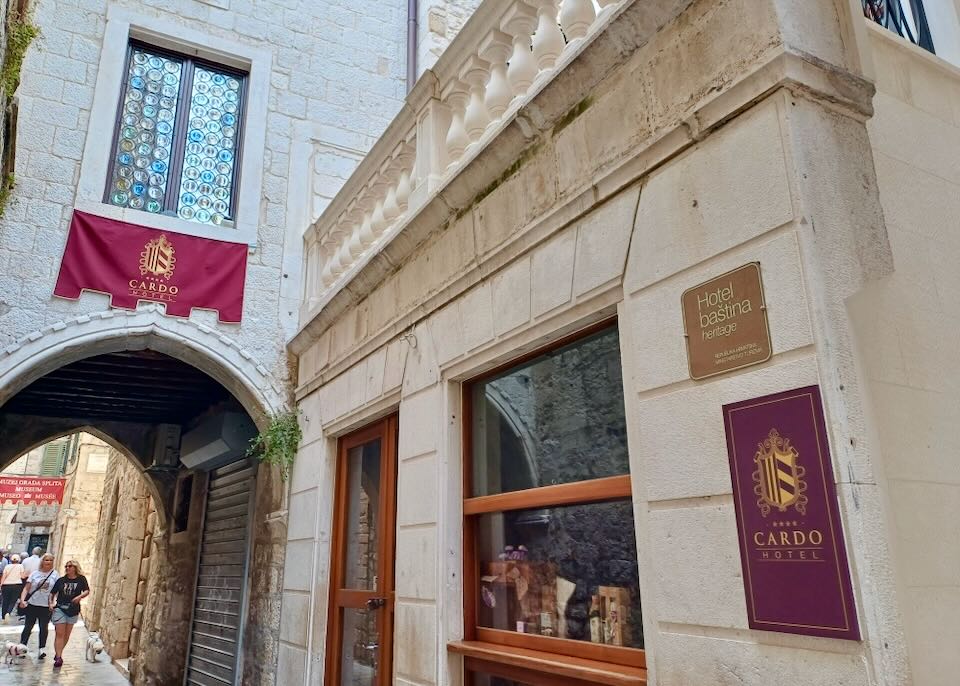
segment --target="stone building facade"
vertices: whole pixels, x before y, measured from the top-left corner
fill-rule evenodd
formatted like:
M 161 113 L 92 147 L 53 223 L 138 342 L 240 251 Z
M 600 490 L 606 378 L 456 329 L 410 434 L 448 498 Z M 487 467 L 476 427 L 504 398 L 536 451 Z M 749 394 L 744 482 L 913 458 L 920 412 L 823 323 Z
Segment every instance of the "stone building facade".
M 0 222 L 0 426 L 3 466 L 40 443 L 84 428 L 119 452 L 131 464 L 110 476 L 128 478 L 133 496 L 120 509 L 137 514 L 114 569 L 101 566 L 118 550 L 101 551 L 95 564 L 101 576 L 119 575 L 126 593 L 134 593 L 134 607 L 102 608 L 98 622 L 119 654 L 129 650 L 135 683 L 169 683 L 180 678 L 186 658 L 198 568 L 172 562 L 197 559 L 208 491 L 207 474 L 222 465 L 208 462 L 189 468 L 179 461 L 183 437 L 193 433 L 195 449 L 213 427 L 232 422 L 250 434 L 268 427 L 271 417 L 290 408 L 291 364 L 284 344 L 297 327 L 302 259 L 302 231 L 317 217 L 405 101 L 407 60 L 408 3 L 220 0 L 37 0 L 21 3 L 40 33 L 27 50 L 15 99 L 19 114 L 15 142 L 10 140 L 16 183 Z M 201 224 L 175 215 L 117 206 L 108 192 L 118 123 L 118 103 L 128 80 L 128 51 L 133 44 L 232 71 L 244 77 L 242 125 L 235 130 L 239 150 L 235 214 L 226 224 Z M 86 291 L 75 301 L 52 297 L 72 217 L 75 210 L 164 232 L 240 244 L 247 250 L 242 323 L 224 324 L 213 311 L 195 309 L 185 318 L 166 317 L 163 305 L 141 301 L 136 310 L 113 309 L 109 295 Z M 286 491 L 276 471 L 265 468 L 256 471 L 246 526 L 251 533 L 245 552 L 244 603 L 232 631 L 243 637 L 240 673 L 223 677 L 236 683 L 275 684 L 287 514 Z M 165 378 L 159 367 L 177 370 L 206 388 L 206 404 L 185 417 L 132 416 L 158 404 L 180 377 Z M 191 494 L 187 530 L 177 531 L 173 517 L 186 489 Z M 161 650 L 160 633 L 180 641 L 171 661 Z M 138 631 L 153 633 L 150 652 L 136 651 Z M 63 403 L 27 401 L 38 392 L 56 393 Z M 247 435 L 231 444 L 230 459 L 242 459 Z M 90 372 L 101 364 L 129 365 L 115 374 Z M 77 392 L 77 374 L 97 383 L 97 389 Z M 453 18 L 434 43 L 442 45 L 455 30 Z M 136 588 L 148 579 L 158 579 L 146 596 Z M 149 377 L 134 375 L 134 367 L 154 370 Z M 149 563 L 137 562 L 136 541 Z
M 949 570 L 960 546 L 946 530 L 956 518 L 956 475 L 939 448 L 952 429 L 958 378 L 954 340 L 960 323 L 950 301 L 958 252 L 953 223 L 958 72 L 953 63 L 960 9 L 952 2 L 924 2 L 936 56 L 864 16 L 867 3 L 766 1 L 484 3 L 410 95 L 402 112 L 306 236 L 305 298 L 291 350 L 299 356 L 297 395 L 305 432 L 291 482 L 287 556 L 310 562 L 285 575 L 279 673 L 285 684 L 319 684 L 352 665 L 336 633 L 371 589 L 330 585 L 344 577 L 342 539 L 349 545 L 351 449 L 388 416 L 397 421 L 395 551 L 385 600 L 366 600 L 394 629 L 379 646 L 383 681 L 408 685 L 448 684 L 473 683 L 547 683 L 561 673 L 573 683 L 766 684 L 771 680 L 817 684 L 950 684 L 956 673 L 956 578 Z M 602 660 L 579 666 L 564 658 L 581 654 L 535 638 L 536 654 L 511 649 L 530 624 L 485 638 L 469 614 L 497 573 L 469 567 L 472 514 L 489 505 L 464 490 L 470 423 L 477 410 L 464 391 L 491 372 L 562 344 L 601 322 L 616 326 L 620 349 L 632 508 L 645 653 L 631 667 Z M 813 384 L 823 393 L 832 469 L 860 632 L 859 640 L 843 640 L 750 628 L 722 406 Z M 754 261 L 761 265 L 773 356 L 763 363 L 703 380 L 690 378 L 680 295 L 691 287 Z M 518 404 L 503 416 L 533 414 Z
M 107 471 L 109 477 L 102 483 L 100 516 L 96 533 L 94 564 L 89 569 L 90 578 L 94 580 L 87 616 L 91 629 L 100 633 L 107 652 L 115 661 L 131 658 L 135 665 L 139 647 L 138 640 L 151 587 L 150 581 L 152 541 L 156 526 L 156 514 L 151 496 L 140 474 L 119 451 L 111 450 Z
M 92 573 L 96 568 L 97 555 L 96 548 L 102 510 L 102 499 L 110 452 L 108 444 L 92 435 L 81 433 L 72 445 L 73 451 L 66 461 L 64 496 L 52 525 L 50 550 L 60 565 L 71 559 L 77 561 L 86 574 L 92 579 L 98 578 Z

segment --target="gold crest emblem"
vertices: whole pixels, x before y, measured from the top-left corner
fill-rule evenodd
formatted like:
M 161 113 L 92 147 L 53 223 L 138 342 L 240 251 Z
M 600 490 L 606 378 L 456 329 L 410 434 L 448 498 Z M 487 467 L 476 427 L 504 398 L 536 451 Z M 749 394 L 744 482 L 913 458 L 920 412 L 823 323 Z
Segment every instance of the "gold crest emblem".
M 161 236 L 150 241 L 146 244 L 139 263 L 141 275 L 150 275 L 164 278 L 168 281 L 173 274 L 176 265 L 175 250 L 165 235 Z
M 757 469 L 752 475 L 755 483 L 754 491 L 758 497 L 757 504 L 761 511 L 762 516 L 766 517 L 774 507 L 784 513 L 791 505 L 802 515 L 806 514 L 807 497 L 804 493 L 807 487 L 803 479 L 806 469 L 798 464 L 799 455 L 788 439 L 781 436 L 777 429 L 773 428 L 765 439 L 759 444 L 754 459 Z

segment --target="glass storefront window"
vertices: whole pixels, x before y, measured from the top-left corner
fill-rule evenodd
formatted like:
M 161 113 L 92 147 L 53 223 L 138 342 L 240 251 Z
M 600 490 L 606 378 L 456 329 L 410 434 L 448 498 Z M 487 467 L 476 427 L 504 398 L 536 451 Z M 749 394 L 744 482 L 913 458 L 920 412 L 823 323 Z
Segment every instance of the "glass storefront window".
M 477 517 L 477 535 L 479 593 L 477 618 L 479 626 L 515 632 L 636 648 L 643 648 L 638 575 L 632 504 L 628 499 L 608 502 L 486 514 Z
M 480 496 L 624 474 L 629 472 L 618 331 L 613 327 L 540 356 L 471 386 L 471 433 L 473 445 L 472 496 Z
M 590 659 L 627 667 L 645 667 L 644 645 L 618 331 L 615 325 L 600 326 L 544 352 L 470 382 L 464 388 L 468 433 L 464 508 L 467 592 L 465 607 L 467 640 Z M 537 670 L 528 670 L 524 679 L 543 680 Z

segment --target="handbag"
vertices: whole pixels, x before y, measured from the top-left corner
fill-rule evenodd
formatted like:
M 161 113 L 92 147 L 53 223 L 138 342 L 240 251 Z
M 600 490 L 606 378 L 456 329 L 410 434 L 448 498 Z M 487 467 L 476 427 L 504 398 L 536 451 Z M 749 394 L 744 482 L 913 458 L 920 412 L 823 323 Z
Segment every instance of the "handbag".
M 71 600 L 64 602 L 58 598 L 57 608 L 67 617 L 72 617 L 78 615 L 80 612 L 80 606 L 79 602 L 75 603 Z
M 29 602 L 30 599 L 34 593 L 38 590 L 40 590 L 53 573 L 56 570 L 52 570 L 43 580 L 37 587 L 29 592 L 24 600 L 25 603 Z

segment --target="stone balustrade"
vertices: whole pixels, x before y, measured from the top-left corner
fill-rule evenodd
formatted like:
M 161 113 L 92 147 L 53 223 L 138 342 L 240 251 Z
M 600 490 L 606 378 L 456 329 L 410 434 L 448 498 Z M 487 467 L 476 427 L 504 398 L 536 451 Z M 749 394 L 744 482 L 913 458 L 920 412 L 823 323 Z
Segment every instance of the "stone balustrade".
M 633 0 L 484 0 L 433 68 L 422 74 L 398 115 L 320 217 L 306 231 L 304 237 L 304 294 L 301 309 L 301 324 L 305 324 L 379 248 L 386 244 L 426 202 L 475 157 L 515 114 L 543 88 L 585 42 L 604 29 L 616 8 Z

